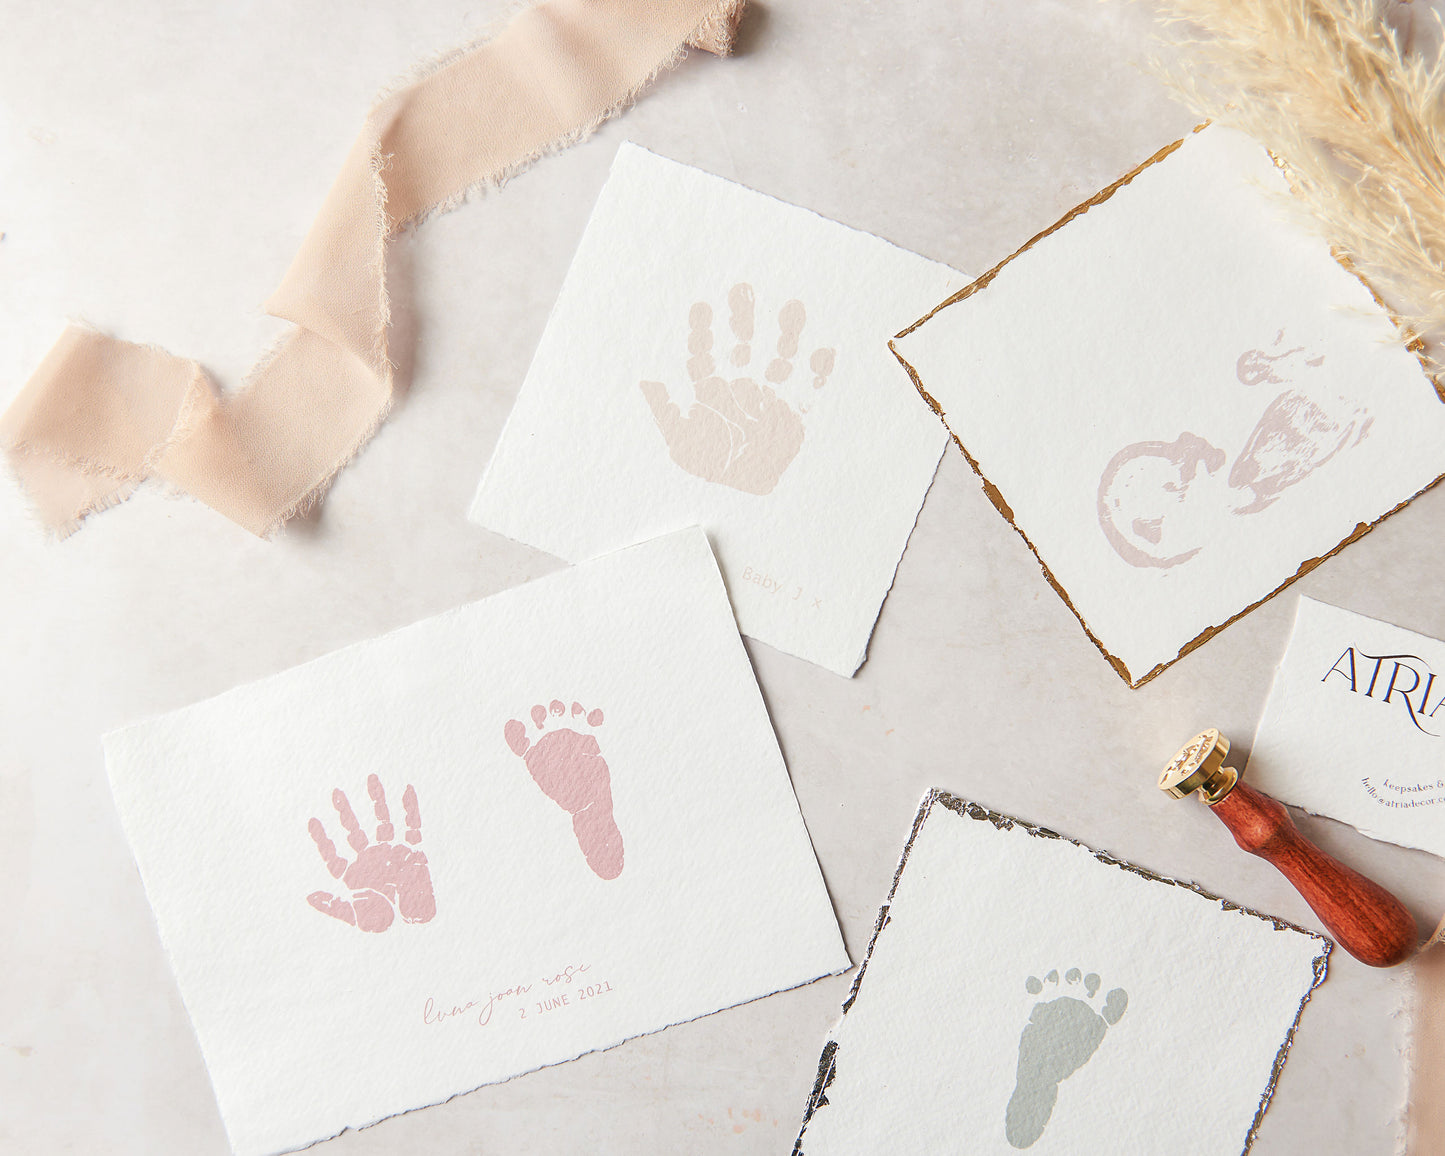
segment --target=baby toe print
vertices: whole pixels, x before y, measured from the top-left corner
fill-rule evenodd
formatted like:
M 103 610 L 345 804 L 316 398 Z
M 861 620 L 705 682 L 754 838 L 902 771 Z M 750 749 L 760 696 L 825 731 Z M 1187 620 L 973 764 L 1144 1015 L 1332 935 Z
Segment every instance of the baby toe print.
M 325 891 L 313 891 L 306 899 L 314 909 L 366 932 L 379 933 L 390 928 L 398 911 L 406 923 L 426 923 L 436 915 L 436 905 L 426 855 L 413 847 L 421 841 L 420 814 L 415 789 L 408 784 L 402 798 L 407 827 L 404 838 L 409 846 L 393 844 L 394 828 L 380 778 L 369 775 L 367 785 L 377 823 L 374 843 L 368 840 L 343 790 L 333 790 L 332 801 L 356 859 L 349 862 L 339 854 L 319 818 L 311 818 L 307 828 L 328 871 L 352 893 L 346 899 Z
M 1094 1000 L 1103 982 L 1097 974 L 1083 975 L 1078 967 L 1067 970 L 1061 987 L 1058 970 L 1050 971 L 1043 981 L 1031 975 L 1025 982 L 1026 992 L 1039 997 L 1020 1036 L 1016 1074 L 1016 1084 L 1005 1113 L 1005 1134 L 1011 1146 L 1018 1149 L 1028 1148 L 1042 1136 L 1057 1101 L 1059 1085 L 1086 1064 L 1098 1049 L 1109 1027 L 1118 1023 L 1127 1008 L 1128 994 L 1121 988 L 1110 989 L 1100 1007 Z
M 588 710 L 574 700 L 570 709 L 560 700 L 554 700 L 546 707 L 537 704 L 530 713 L 537 735 L 530 735 L 524 723 L 514 719 L 505 723 L 504 738 L 512 752 L 522 758 L 535 782 L 551 799 L 572 815 L 574 834 L 590 868 L 603 880 L 617 879 L 623 869 L 624 851 L 621 834 L 614 820 L 609 768 L 594 734 L 578 728 L 598 728 L 605 722 L 602 709 Z
M 835 363 L 835 351 L 830 348 L 819 348 L 814 351 L 810 358 L 810 367 L 814 374 L 812 385 L 814 389 L 821 389 L 826 385 L 828 377 L 832 373 Z
M 771 493 L 803 445 L 805 404 L 791 404 L 774 390 L 790 379 L 808 314 L 801 300 L 788 300 L 778 311 L 776 353 L 762 374 L 766 385 L 747 373 L 752 362 L 755 327 L 755 295 L 752 285 L 738 282 L 728 293 L 728 317 L 734 343 L 727 361 L 741 376 L 729 379 L 719 374 L 713 353 L 713 307 L 697 301 L 688 312 L 687 368 L 695 397 L 685 416 L 663 382 L 640 381 L 640 389 L 675 464 L 696 477 L 759 496 Z M 834 368 L 835 350 L 818 348 L 809 359 L 814 389 L 822 389 Z

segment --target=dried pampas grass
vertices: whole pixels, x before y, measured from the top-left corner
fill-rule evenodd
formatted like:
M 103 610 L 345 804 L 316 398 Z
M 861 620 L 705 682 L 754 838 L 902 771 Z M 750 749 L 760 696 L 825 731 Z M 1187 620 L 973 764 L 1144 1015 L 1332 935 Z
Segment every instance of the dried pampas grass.
M 1372 0 L 1161 0 L 1155 5 L 1178 52 L 1162 68 L 1168 82 L 1202 115 L 1246 132 L 1271 150 L 1289 177 L 1301 205 L 1341 258 L 1360 270 L 1402 326 L 1408 340 L 1421 335 L 1429 341 L 1423 357 L 1440 391 L 1445 364 L 1438 359 L 1445 332 L 1445 56 L 1440 47 L 1438 18 L 1432 20 L 1433 47 L 1422 51 L 1411 46 L 1412 6 Z

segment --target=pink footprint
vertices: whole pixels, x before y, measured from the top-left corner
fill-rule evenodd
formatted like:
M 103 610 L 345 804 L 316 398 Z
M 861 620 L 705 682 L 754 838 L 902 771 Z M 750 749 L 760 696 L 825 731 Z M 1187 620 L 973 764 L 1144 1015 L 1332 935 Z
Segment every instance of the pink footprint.
M 621 834 L 614 820 L 609 769 L 594 735 L 567 728 L 545 729 L 565 717 L 567 708 L 560 700 L 552 700 L 550 707 L 534 706 L 530 712 L 537 731 L 545 731 L 534 742 L 528 739 L 525 724 L 516 720 L 507 721 L 503 734 L 510 749 L 524 760 L 531 775 L 545 793 L 573 816 L 573 831 L 591 869 L 603 880 L 615 879 L 623 870 L 624 852 Z M 603 724 L 603 712 L 598 708 L 586 713 L 580 703 L 573 702 L 570 715 L 579 727 L 585 712 L 585 723 L 594 728 Z
M 393 843 L 394 830 L 382 785 L 374 773 L 366 781 L 377 821 L 374 843 L 369 843 L 344 792 L 334 789 L 332 800 L 356 858 L 350 863 L 339 855 L 320 820 L 312 817 L 307 828 L 330 873 L 352 893 L 348 900 L 323 891 L 312 892 L 306 899 L 315 909 L 367 932 L 381 933 L 391 926 L 396 909 L 407 923 L 426 923 L 437 913 L 427 856 L 413 846 L 421 841 L 420 816 L 415 790 L 409 784 L 402 795 L 406 822 L 405 845 Z

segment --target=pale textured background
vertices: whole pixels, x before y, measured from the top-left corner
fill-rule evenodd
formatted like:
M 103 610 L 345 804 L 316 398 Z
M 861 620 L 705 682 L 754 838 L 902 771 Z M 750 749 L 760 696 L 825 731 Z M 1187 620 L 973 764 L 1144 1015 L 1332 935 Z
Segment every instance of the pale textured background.
M 0 1151 L 222 1154 L 227 1149 L 204 1069 L 110 803 L 99 733 L 558 568 L 556 560 L 473 528 L 462 516 L 511 403 L 617 142 L 627 138 L 978 273 L 1193 123 L 1135 64 L 1148 53 L 1148 11 L 1094 0 L 918 0 L 912 4 L 766 0 L 751 12 L 736 60 L 692 59 L 595 138 L 393 246 L 400 334 L 414 336 L 414 384 L 378 437 L 339 481 L 319 515 L 262 544 L 197 503 L 148 490 L 60 545 L 43 541 L 7 474 L 0 482 L 0 846 Z M 421 60 L 486 28 L 506 10 L 501 0 L 227 5 L 0 2 L 0 404 L 10 398 L 71 316 L 202 361 L 233 385 L 279 325 L 257 310 L 294 252 L 376 90 Z M 1288 633 L 1294 594 L 1265 605 L 1141 691 L 1129 691 L 1094 649 L 955 450 L 947 452 L 861 671 L 851 682 L 753 643 L 749 647 L 853 958 L 861 957 L 920 794 L 936 784 L 1313 928 L 1314 916 L 1272 867 L 1242 855 L 1208 813 L 1155 791 L 1157 765 L 1199 726 L 1216 723 L 1247 746 Z M 727 1012 L 330 1141 L 323 1153 L 786 1153 L 850 975 Z M 1340 953 L 1308 1009 L 1255 1152 L 1369 1155 L 1393 1151 L 1403 1090 L 1405 972 L 1375 973 Z M 1433 492 L 1307 577 L 1297 591 L 1445 637 L 1437 576 L 1445 566 L 1445 495 Z M 1445 863 L 1371 841 L 1328 821 L 1301 821 L 1322 844 L 1396 889 L 1431 926 L 1445 904 Z M 1198 1094 L 1217 1073 L 1201 1072 L 1166 1094 Z M 245 880 L 217 903 L 245 903 Z

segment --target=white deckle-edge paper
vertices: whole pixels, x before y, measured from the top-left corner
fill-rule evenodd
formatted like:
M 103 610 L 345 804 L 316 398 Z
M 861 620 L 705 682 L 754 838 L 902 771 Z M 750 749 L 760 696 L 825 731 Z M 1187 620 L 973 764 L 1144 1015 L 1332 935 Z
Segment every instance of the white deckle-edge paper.
M 1289 645 L 1277 673 L 1244 773 L 1258 789 L 1308 811 L 1348 823 L 1367 836 L 1445 856 L 1445 642 L 1301 596 Z
M 1330 944 L 1322 937 L 1244 910 L 1182 882 L 1158 877 L 1060 836 L 935 790 L 925 797 L 868 954 L 825 1046 L 795 1153 L 806 1156 L 893 1152 L 1060 1156 L 1107 1152 L 1111 1156 L 1237 1156 L 1251 1145 L 1310 992 L 1324 979 Z
M 696 527 L 604 557 L 106 736 L 105 751 L 116 803 L 209 1071 L 228 1135 L 240 1156 L 288 1151 L 352 1128 L 846 969 L 850 963 L 770 723 L 704 535 Z M 367 845 L 350 846 L 333 791 L 343 792 Z M 372 803 L 384 791 L 388 827 Z
M 624 144 L 617 153 L 505 429 L 478 489 L 469 517 L 484 527 L 574 562 L 688 524 L 702 525 L 715 548 L 742 633 L 846 676 L 857 670 L 947 439 L 888 353 L 887 340 L 926 307 L 969 281 L 951 268 L 718 177 Z
M 1324 555 L 1440 479 L 1445 407 L 1371 291 L 1334 259 L 1324 241 L 1291 222 L 1285 182 L 1262 147 L 1233 131 L 1209 127 L 1007 263 L 975 293 L 942 308 L 894 343 L 986 480 L 991 483 L 1097 643 L 1135 686 L 1201 639 L 1297 577 L 1303 565 Z

